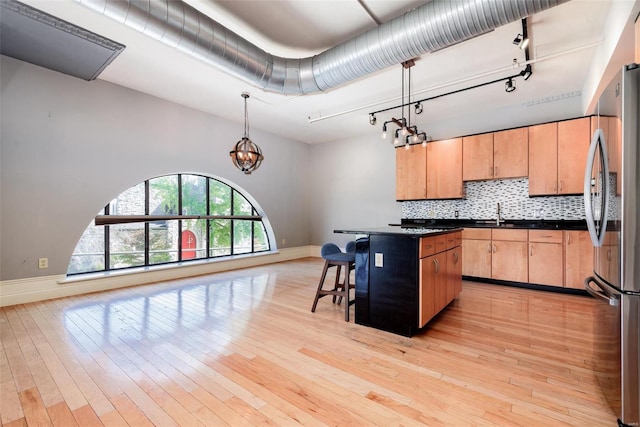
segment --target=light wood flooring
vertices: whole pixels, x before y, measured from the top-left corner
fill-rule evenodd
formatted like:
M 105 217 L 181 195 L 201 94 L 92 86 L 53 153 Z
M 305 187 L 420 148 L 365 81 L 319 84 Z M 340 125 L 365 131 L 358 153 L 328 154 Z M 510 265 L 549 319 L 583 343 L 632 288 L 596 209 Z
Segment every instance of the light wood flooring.
M 316 313 L 309 312 L 323 265 L 321 259 L 307 259 L 181 280 L 9 307 L 0 310 L 1 421 L 3 425 L 58 426 L 130 425 L 139 426 L 347 425 L 398 425 L 613 426 L 616 419 L 606 405 L 593 375 L 592 322 L 595 302 L 592 298 L 465 282 L 462 294 L 422 333 L 410 339 L 344 321 L 343 307 L 332 304 L 330 296 L 320 299 Z

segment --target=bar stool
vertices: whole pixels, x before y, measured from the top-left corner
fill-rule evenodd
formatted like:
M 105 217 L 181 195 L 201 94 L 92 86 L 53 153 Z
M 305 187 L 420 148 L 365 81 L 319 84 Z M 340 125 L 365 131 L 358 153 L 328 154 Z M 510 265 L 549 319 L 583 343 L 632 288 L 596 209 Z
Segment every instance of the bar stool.
M 336 303 L 336 297 L 339 305 L 342 301 L 343 297 L 345 298 L 345 321 L 349 322 L 349 306 L 355 303 L 355 300 L 349 300 L 349 290 L 355 288 L 355 284 L 350 284 L 350 271 L 355 268 L 355 242 L 352 241 L 346 244 L 346 253 L 341 251 L 338 246 L 332 243 L 324 244 L 321 250 L 321 256 L 326 260 L 311 311 L 315 311 L 319 298 L 329 295 L 333 295 L 333 302 Z M 335 280 L 333 289 L 328 290 L 322 289 L 328 270 L 333 267 L 337 267 Z M 342 283 L 339 282 L 340 274 L 343 267 L 345 271 L 345 277 Z

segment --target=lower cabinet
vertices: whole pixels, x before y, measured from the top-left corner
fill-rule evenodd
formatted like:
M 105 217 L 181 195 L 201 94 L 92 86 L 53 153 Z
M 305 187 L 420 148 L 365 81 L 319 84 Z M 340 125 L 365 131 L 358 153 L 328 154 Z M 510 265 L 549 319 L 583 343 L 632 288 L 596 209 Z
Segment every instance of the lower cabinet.
M 418 327 L 422 327 L 459 295 L 462 289 L 462 268 L 461 231 L 446 236 L 453 237 L 446 240 L 446 246 L 441 252 L 426 256 L 425 251 L 421 252 L 420 267 L 419 306 Z M 421 247 L 439 247 L 440 241 L 432 245 L 430 239 L 438 239 L 435 237 L 422 238 Z
M 594 263 L 594 253 L 588 232 L 580 230 L 545 230 L 466 228 L 463 234 L 462 247 L 464 251 L 464 260 L 461 273 L 466 276 L 579 289 L 583 289 L 584 278 L 592 274 Z M 598 262 L 602 271 L 609 271 L 601 265 L 608 263 L 604 255 Z
M 564 265 L 563 258 L 563 231 L 557 230 L 529 230 L 529 283 L 553 286 L 563 286 L 564 281 L 563 278 Z
M 565 231 L 565 240 L 564 244 L 565 258 L 565 265 L 564 286 L 568 288 L 579 289 L 584 289 L 584 279 L 593 274 L 594 260 L 594 251 L 592 242 L 590 237 L 588 231 Z

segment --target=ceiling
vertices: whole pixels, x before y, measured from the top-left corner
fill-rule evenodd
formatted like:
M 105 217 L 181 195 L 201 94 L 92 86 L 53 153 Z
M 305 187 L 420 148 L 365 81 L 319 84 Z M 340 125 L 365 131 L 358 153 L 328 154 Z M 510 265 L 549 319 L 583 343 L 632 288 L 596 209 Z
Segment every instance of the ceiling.
M 355 137 L 379 137 L 382 122 L 401 115 L 399 109 L 378 114 L 376 127 L 369 124 L 368 113 L 401 104 L 401 65 L 395 66 L 325 92 L 295 96 L 266 92 L 179 51 L 154 40 L 71 0 L 20 0 L 24 3 L 125 45 L 126 49 L 99 75 L 100 79 L 222 117 L 238 124 L 238 135 L 242 133 L 243 105 L 242 92 L 250 92 L 249 115 L 251 127 L 307 143 L 339 141 Z M 583 115 L 581 96 L 596 49 L 606 44 L 606 19 L 612 4 L 611 0 L 572 0 L 569 2 L 529 17 L 533 76 L 527 81 L 518 78 L 515 92 L 505 93 L 503 82 L 425 102 L 423 114 L 412 117 L 417 126 L 435 139 Z M 376 21 L 385 22 L 425 3 L 421 0 L 185 0 L 191 5 L 221 24 L 271 54 L 286 57 L 306 57 L 317 54 L 376 26 Z M 419 58 L 412 70 L 412 99 L 423 99 L 514 74 L 524 67 L 524 52 L 512 43 L 514 36 L 522 31 L 518 20 L 486 34 Z

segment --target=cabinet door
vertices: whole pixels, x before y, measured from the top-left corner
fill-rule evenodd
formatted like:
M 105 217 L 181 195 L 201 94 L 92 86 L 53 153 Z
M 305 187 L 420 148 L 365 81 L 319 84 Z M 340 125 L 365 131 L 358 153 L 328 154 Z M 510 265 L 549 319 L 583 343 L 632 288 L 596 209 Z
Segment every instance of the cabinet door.
M 437 263 L 435 259 L 435 255 L 434 255 L 420 259 L 420 276 L 419 299 L 419 312 L 418 327 L 421 328 L 436 314 L 435 303 L 435 292 Z
M 493 179 L 493 147 L 494 137 L 492 132 L 486 134 L 476 135 L 462 138 L 463 150 L 463 156 L 462 160 L 463 168 L 463 181 Z
M 493 163 L 494 169 L 493 177 L 496 179 L 522 177 L 528 176 L 528 128 L 521 128 L 502 131 L 494 133 L 493 144 Z
M 434 141 L 427 144 L 427 199 L 441 199 L 462 198 L 462 193 L 463 182 L 462 175 L 462 140 L 458 138 L 446 140 Z
M 447 264 L 447 258 L 446 251 L 432 256 L 436 263 L 435 278 L 435 294 L 434 298 L 435 310 L 434 315 L 438 313 L 448 304 L 447 297 L 447 292 L 449 272 Z
M 549 243 L 529 242 L 529 283 L 538 284 L 563 287 L 563 247 L 561 243 Z
M 462 268 L 462 275 L 469 276 L 487 278 L 491 278 L 491 264 L 492 252 L 491 241 L 487 240 L 463 239 L 462 242 L 462 253 L 463 257 Z
M 462 254 L 461 247 L 457 246 L 447 252 L 447 265 L 448 273 L 447 296 L 447 304 L 457 297 L 462 290 Z
M 556 122 L 528 127 L 529 185 L 529 195 L 548 195 L 557 194 L 557 169 L 558 165 L 557 134 L 558 125 Z
M 588 231 L 565 231 L 565 287 L 569 288 L 580 289 L 584 288 L 584 279 L 593 274 L 594 256 L 593 246 Z
M 591 138 L 590 131 L 590 117 L 583 118 L 565 121 L 558 123 L 558 194 L 582 194 L 584 190 L 584 172 Z
M 427 195 L 426 182 L 427 150 L 420 145 L 413 145 L 406 149 L 404 147 L 395 149 L 396 155 L 396 200 L 413 200 L 426 199 Z
M 520 282 L 525 283 L 529 281 L 527 247 L 527 241 L 496 241 L 495 239 L 492 243 L 491 275 L 492 279 Z

